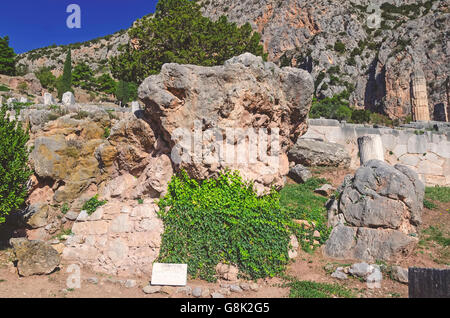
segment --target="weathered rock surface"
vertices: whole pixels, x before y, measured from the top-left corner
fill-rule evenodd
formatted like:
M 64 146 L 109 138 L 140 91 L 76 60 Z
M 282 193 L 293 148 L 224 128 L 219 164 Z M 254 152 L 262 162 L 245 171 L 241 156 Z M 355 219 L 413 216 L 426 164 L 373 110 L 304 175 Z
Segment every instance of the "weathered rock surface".
M 290 169 L 289 174 L 290 177 L 295 181 L 299 183 L 304 183 L 309 179 L 313 176 L 312 175 L 308 168 L 307 168 L 300 164 L 298 164 L 296 165 Z
M 283 178 L 288 172 L 287 149 L 297 137 L 307 130 L 306 118 L 311 104 L 313 88 L 312 78 L 306 71 L 292 68 L 279 68 L 272 63 L 264 63 L 261 58 L 247 53 L 226 61 L 223 66 L 207 67 L 189 65 L 165 64 L 160 74 L 148 77 L 139 88 L 139 97 L 145 104 L 145 113 L 154 128 L 155 135 L 160 136 L 171 147 L 172 159 L 178 168 L 183 168 L 196 178 L 202 179 L 213 175 L 224 167 L 239 169 L 244 177 L 264 186 L 283 184 Z M 253 163 L 248 157 L 240 160 L 238 156 L 249 153 L 246 132 L 235 131 L 237 139 L 226 129 L 251 129 L 258 133 L 260 128 L 269 130 L 263 133 L 264 138 L 279 129 L 279 151 L 278 155 L 274 145 L 271 153 L 259 154 Z M 191 137 L 195 138 L 194 134 L 200 134 L 200 139 L 191 150 Z M 217 149 L 226 145 L 225 154 Z M 174 153 L 184 157 L 178 159 Z M 276 139 L 271 139 L 270 144 Z
M 13 247 L 17 263 L 17 267 L 19 275 L 26 276 L 48 274 L 54 271 L 60 263 L 60 257 L 58 252 L 52 247 L 45 242 L 37 241 L 31 241 L 21 238 L 19 239 L 11 239 L 10 243 Z
M 307 166 L 324 166 L 345 167 L 349 167 L 351 159 L 350 156 L 343 146 L 338 144 L 316 140 L 314 140 L 299 138 L 293 147 L 289 151 L 289 156 L 290 160 L 298 164 L 301 164 Z
M 405 166 L 397 165 L 393 167 L 379 160 L 371 160 L 356 171 L 353 181 L 346 180 L 339 198 L 338 209 L 333 210 L 331 220 L 335 221 L 331 235 L 325 246 L 324 252 L 327 256 L 338 258 L 359 259 L 368 261 L 379 260 L 391 260 L 411 252 L 417 242 L 417 227 L 421 221 L 421 214 L 423 207 L 424 185 L 418 178 L 417 174 Z

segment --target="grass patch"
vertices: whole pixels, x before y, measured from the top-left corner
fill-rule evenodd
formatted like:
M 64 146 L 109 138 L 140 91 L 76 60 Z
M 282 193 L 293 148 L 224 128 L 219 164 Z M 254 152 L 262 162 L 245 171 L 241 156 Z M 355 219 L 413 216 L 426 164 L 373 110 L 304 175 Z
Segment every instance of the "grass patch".
M 436 208 L 437 206 L 436 204 L 431 201 L 430 201 L 426 199 L 424 199 L 423 202 L 424 207 L 431 210 Z
M 283 286 L 285 287 L 289 287 L 290 291 L 289 298 L 330 298 L 334 297 L 345 298 L 351 298 L 355 297 L 352 291 L 343 286 L 337 284 L 321 283 L 309 281 L 303 281 L 293 280 Z
M 433 247 L 437 248 L 435 253 L 429 255 L 433 258 L 433 261 L 439 264 L 443 264 L 450 265 L 450 239 L 448 231 L 444 232 L 440 227 L 436 226 L 431 226 L 426 229 L 422 231 L 422 238 L 418 244 L 421 248 L 429 249 L 429 247 Z
M 446 187 L 436 186 L 434 187 L 426 187 L 425 192 L 425 198 L 428 200 L 438 201 L 444 203 L 446 203 L 450 202 L 450 187 Z
M 285 186 L 280 193 L 280 204 L 282 208 L 286 210 L 288 214 L 292 219 L 305 220 L 311 224 L 314 223 L 315 225 L 308 228 L 304 226 L 295 229 L 295 233 L 303 250 L 309 252 L 315 248 L 312 244 L 315 240 L 319 242 L 319 246 L 327 240 L 331 231 L 327 226 L 327 212 L 324 205 L 328 199 L 313 192 L 313 190 L 328 182 L 327 180 L 322 178 L 311 178 L 306 183 L 300 184 L 290 184 Z M 313 233 L 317 230 L 320 234 L 320 238 L 314 238 Z

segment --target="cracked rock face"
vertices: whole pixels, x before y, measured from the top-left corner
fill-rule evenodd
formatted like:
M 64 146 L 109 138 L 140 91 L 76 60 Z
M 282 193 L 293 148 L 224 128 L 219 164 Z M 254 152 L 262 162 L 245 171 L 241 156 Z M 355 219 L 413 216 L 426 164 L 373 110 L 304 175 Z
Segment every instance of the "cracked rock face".
M 408 254 L 417 242 L 417 227 L 421 222 L 421 213 L 423 208 L 424 186 L 415 172 L 404 166 L 400 165 L 391 166 L 379 160 L 370 160 L 356 171 L 355 175 L 352 179 L 347 178 L 342 186 L 337 208 L 329 208 L 329 219 L 334 221 L 330 225 L 334 227 L 329 239 L 326 244 L 324 251 L 326 255 L 336 258 L 362 259 L 367 261 L 382 260 L 391 260 L 402 255 Z
M 190 65 L 164 64 L 160 74 L 148 77 L 139 88 L 139 97 L 145 104 L 145 118 L 151 123 L 156 135 L 160 136 L 170 145 L 171 157 L 177 168 L 183 168 L 192 176 L 202 179 L 212 176 L 219 170 L 223 168 L 239 169 L 244 178 L 255 181 L 261 187 L 284 184 L 283 177 L 289 172 L 287 150 L 296 138 L 307 131 L 307 116 L 312 102 L 313 82 L 311 75 L 303 70 L 287 67 L 281 68 L 249 53 L 227 60 L 223 66 L 207 67 Z M 261 152 L 253 163 L 248 157 L 239 159 L 239 155 L 246 156 L 250 151 L 248 144 L 250 128 L 257 134 L 261 134 L 268 144 L 265 154 L 268 159 Z M 274 156 L 272 152 L 274 131 L 279 130 L 279 151 Z M 173 158 L 174 151 L 182 157 L 178 162 Z M 254 139 L 260 147 L 259 140 Z

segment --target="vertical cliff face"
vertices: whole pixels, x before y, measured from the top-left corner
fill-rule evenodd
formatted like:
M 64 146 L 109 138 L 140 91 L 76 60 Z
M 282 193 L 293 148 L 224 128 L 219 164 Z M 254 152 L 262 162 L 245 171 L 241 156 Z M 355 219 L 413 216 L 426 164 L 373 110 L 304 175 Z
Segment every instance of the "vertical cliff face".
M 373 19 L 377 14 L 369 6 L 374 1 L 358 0 L 345 1 L 323 0 L 310 1 L 300 0 L 246 0 L 240 1 L 229 0 L 201 1 L 204 6 L 203 13 L 214 20 L 225 14 L 230 20 L 239 24 L 250 22 L 254 29 L 262 34 L 262 40 L 271 60 L 281 65 L 290 65 L 308 70 L 314 76 L 317 96 L 330 97 L 346 89 L 352 91 L 350 100 L 352 105 L 386 113 L 390 118 L 404 118 L 411 115 L 411 76 L 414 71 L 415 61 L 423 68 L 427 85 L 428 104 L 430 114 L 436 113 L 435 107 L 447 108 L 448 104 L 445 82 L 448 76 L 449 54 L 446 40 L 449 30 L 449 14 L 448 3 L 441 1 L 388 0 L 380 1 L 379 25 L 371 29 L 377 21 Z

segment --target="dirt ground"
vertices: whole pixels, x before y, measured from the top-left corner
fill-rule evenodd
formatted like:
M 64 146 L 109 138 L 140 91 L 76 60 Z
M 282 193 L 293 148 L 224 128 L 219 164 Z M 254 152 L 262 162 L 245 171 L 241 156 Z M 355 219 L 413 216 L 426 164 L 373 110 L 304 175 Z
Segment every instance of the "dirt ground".
M 18 297 L 33 298 L 130 298 L 187 297 L 177 288 L 167 288 L 166 293 L 146 294 L 141 289 L 148 284 L 149 278 L 138 278 L 128 277 L 128 279 L 135 279 L 137 283 L 135 287 L 127 288 L 115 277 L 92 272 L 87 268 L 81 268 L 81 289 L 68 289 L 66 282 L 71 274 L 67 272 L 68 264 L 62 264 L 60 269 L 49 275 L 26 277 L 19 277 L 10 257 L 11 250 L 3 247 L 0 251 L 0 298 L 14 298 Z M 408 297 L 408 286 L 390 279 L 387 275 L 383 275 L 383 280 L 380 288 L 369 289 L 366 283 L 350 276 L 348 280 L 340 281 L 331 277 L 329 271 L 325 270 L 326 266 L 348 265 L 357 262 L 353 260 L 343 261 L 338 261 L 326 258 L 322 254 L 322 250 L 318 249 L 310 254 L 299 250 L 297 258 L 288 266 L 286 274 L 299 280 L 308 280 L 318 282 L 337 283 L 351 289 L 356 297 L 370 298 L 379 297 L 387 298 L 398 297 Z M 428 241 L 426 245 L 420 245 L 407 257 L 395 264 L 404 267 L 414 266 L 421 267 L 448 268 L 442 260 L 442 248 Z M 280 286 L 285 282 L 282 278 L 273 278 L 257 281 L 259 287 L 257 291 L 245 291 L 241 293 L 232 293 L 225 297 L 232 298 L 283 298 L 289 296 L 289 288 Z M 421 231 L 432 226 L 438 226 L 444 229 L 450 229 L 450 203 L 438 203 L 438 208 L 432 210 L 424 209 L 423 216 L 423 223 L 420 227 Z M 340 185 L 345 175 L 354 172 L 349 170 L 335 170 L 319 169 L 314 175 L 326 178 L 336 187 Z M 220 289 L 221 282 L 213 283 L 197 280 L 188 280 L 187 286 L 207 288 L 211 293 Z M 97 284 L 89 283 L 87 279 L 95 276 L 98 280 Z

